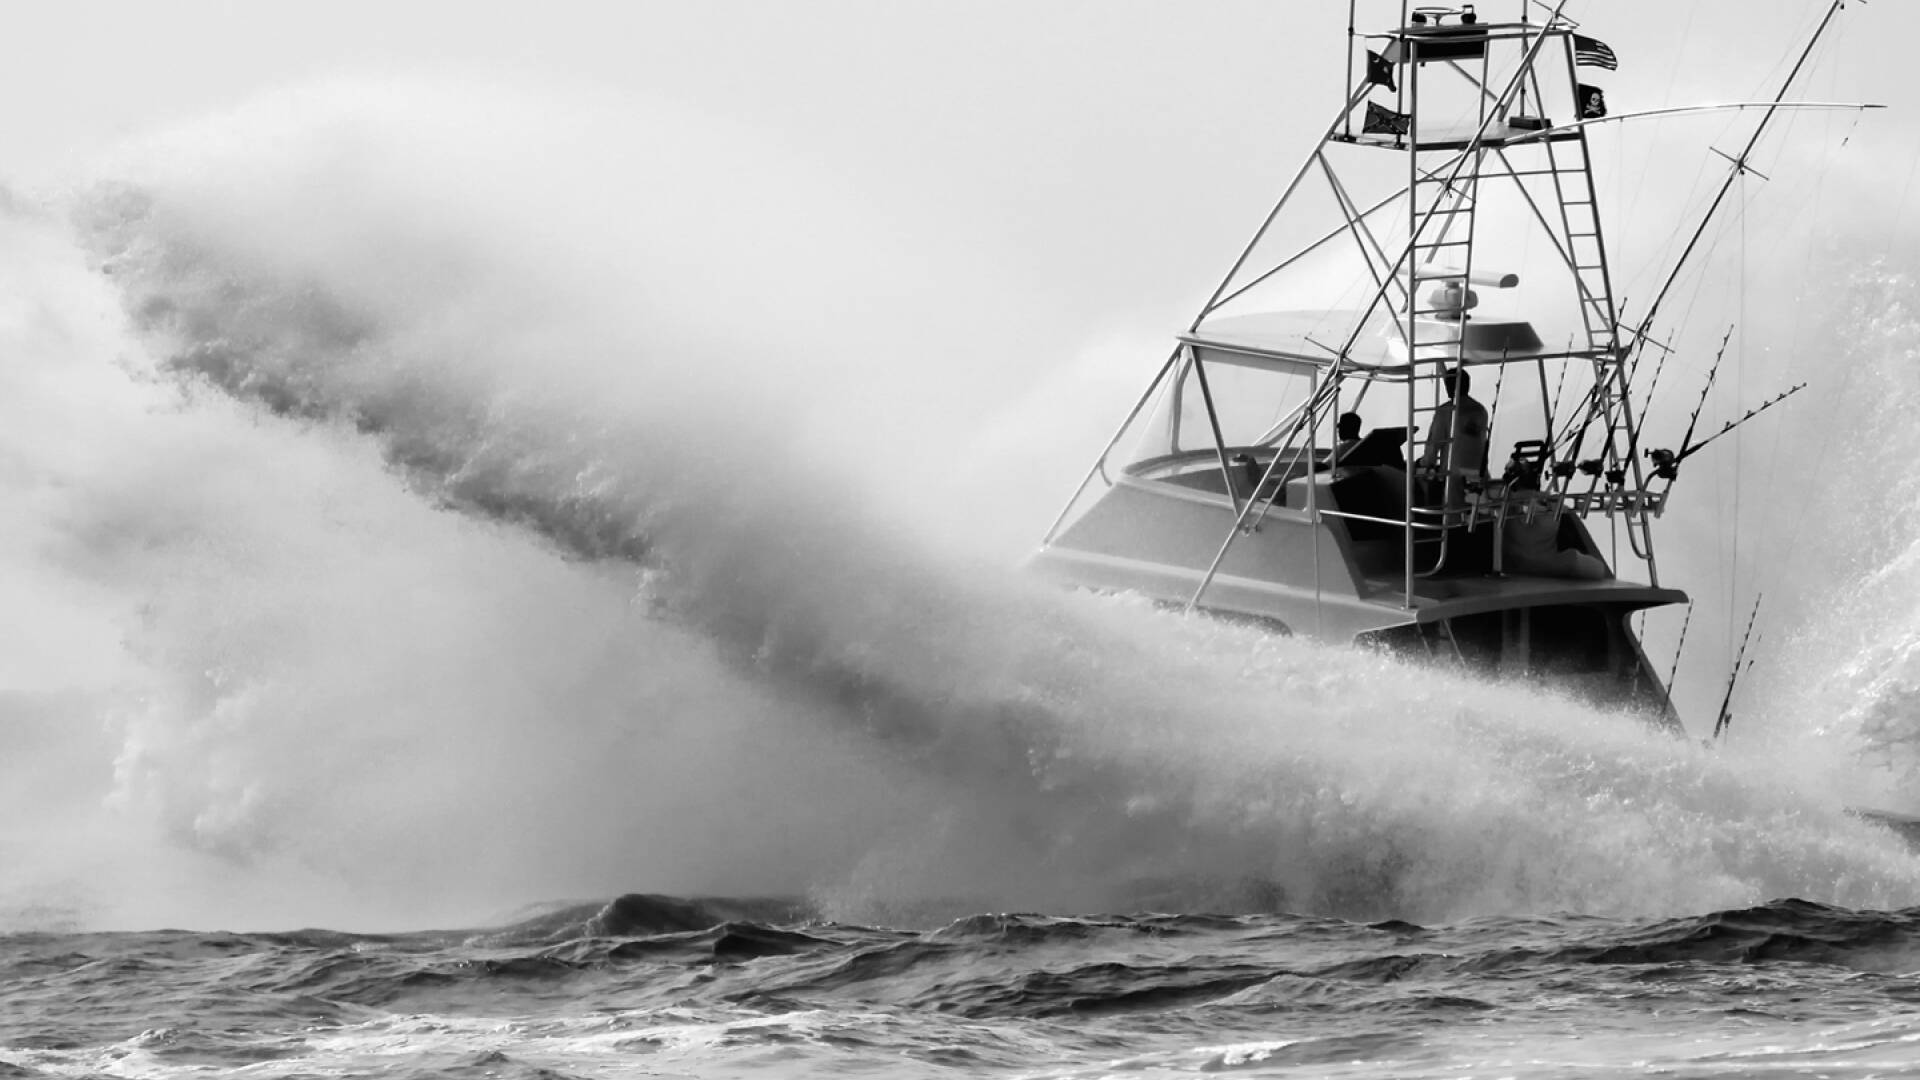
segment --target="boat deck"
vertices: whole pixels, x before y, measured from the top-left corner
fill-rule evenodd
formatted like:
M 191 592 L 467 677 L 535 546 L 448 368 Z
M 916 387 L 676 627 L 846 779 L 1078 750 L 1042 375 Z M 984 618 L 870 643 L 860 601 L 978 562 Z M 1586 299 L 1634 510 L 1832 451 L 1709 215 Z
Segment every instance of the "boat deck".
M 1647 606 L 1683 602 L 1686 596 L 1678 591 L 1618 579 L 1588 580 L 1509 573 L 1474 571 L 1414 579 L 1415 609 L 1421 621 L 1509 608 L 1575 603 L 1614 603 L 1632 606 Z M 1367 576 L 1364 583 L 1378 595 L 1403 596 L 1404 578 L 1396 574 Z

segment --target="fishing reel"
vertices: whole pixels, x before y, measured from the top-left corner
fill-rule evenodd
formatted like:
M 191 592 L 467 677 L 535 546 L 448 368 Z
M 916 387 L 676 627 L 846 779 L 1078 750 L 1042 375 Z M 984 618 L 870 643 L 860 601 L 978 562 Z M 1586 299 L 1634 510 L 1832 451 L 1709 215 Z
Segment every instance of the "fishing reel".
M 1679 460 L 1677 455 L 1673 450 L 1656 448 L 1648 450 L 1646 455 L 1653 465 L 1653 471 L 1655 476 L 1665 480 L 1672 481 L 1676 479 Z
M 1555 476 L 1562 478 L 1570 478 L 1576 470 L 1581 474 L 1593 478 L 1603 478 L 1608 486 L 1616 488 L 1624 486 L 1627 471 L 1620 467 L 1607 468 L 1602 458 L 1580 460 L 1576 465 L 1556 461 L 1554 468 Z

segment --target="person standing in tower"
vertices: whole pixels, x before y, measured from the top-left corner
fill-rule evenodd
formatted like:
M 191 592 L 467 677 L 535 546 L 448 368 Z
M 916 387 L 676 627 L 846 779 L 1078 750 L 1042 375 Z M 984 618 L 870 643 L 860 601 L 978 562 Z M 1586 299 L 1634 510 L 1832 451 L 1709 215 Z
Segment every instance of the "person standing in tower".
M 1466 480 L 1485 480 L 1490 440 L 1490 419 L 1487 409 L 1470 395 L 1471 376 L 1461 367 L 1443 372 L 1442 380 L 1448 399 L 1434 413 L 1420 462 L 1421 473 L 1432 480 L 1444 477 L 1445 505 L 1451 509 L 1465 504 Z

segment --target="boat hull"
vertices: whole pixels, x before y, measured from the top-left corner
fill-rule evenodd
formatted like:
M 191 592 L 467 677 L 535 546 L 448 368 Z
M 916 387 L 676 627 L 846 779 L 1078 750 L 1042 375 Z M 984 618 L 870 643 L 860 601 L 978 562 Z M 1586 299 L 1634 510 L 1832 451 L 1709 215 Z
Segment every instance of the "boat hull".
M 1405 589 L 1404 534 L 1324 513 L 1337 505 L 1328 484 L 1310 495 L 1316 506 L 1273 506 L 1253 525 L 1236 529 L 1239 511 L 1226 495 L 1176 483 L 1122 477 L 1032 559 L 1031 569 L 1064 585 L 1141 595 L 1165 604 L 1258 622 L 1277 631 L 1333 643 L 1355 643 L 1455 663 L 1496 677 L 1531 680 L 1572 692 L 1600 705 L 1633 708 L 1663 726 L 1679 727 L 1668 697 L 1627 621 L 1635 611 L 1686 601 L 1683 592 L 1609 578 L 1595 580 L 1494 573 L 1466 555 L 1477 541 L 1472 536 L 1454 537 L 1456 569 L 1416 578 L 1411 596 Z M 1576 520 L 1568 519 L 1586 549 L 1593 546 Z

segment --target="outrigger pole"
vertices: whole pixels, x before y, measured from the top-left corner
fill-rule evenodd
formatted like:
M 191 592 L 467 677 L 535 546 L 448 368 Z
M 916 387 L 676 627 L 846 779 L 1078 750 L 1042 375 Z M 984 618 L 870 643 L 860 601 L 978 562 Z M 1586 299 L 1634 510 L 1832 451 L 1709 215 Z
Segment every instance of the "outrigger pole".
M 1640 324 L 1639 337 L 1644 339 L 1651 326 L 1663 301 L 1675 284 L 1692 253 L 1703 237 L 1719 208 L 1740 176 L 1748 170 L 1747 160 L 1780 107 L 1810 55 L 1836 14 L 1845 6 L 1846 0 L 1831 0 L 1830 6 L 1743 149 L 1732 159 L 1733 165 L 1668 276 L 1657 292 Z
M 1541 141 L 1553 135 L 1596 125 L 1618 123 L 1626 121 L 1710 112 L 1741 111 L 1752 109 L 1783 110 L 1859 110 L 1885 108 L 1883 104 L 1855 102 L 1786 102 L 1776 101 L 1733 102 L 1648 109 L 1574 121 L 1509 138 L 1508 145 Z M 1721 156 L 1738 167 L 1762 176 L 1738 159 L 1715 150 Z

